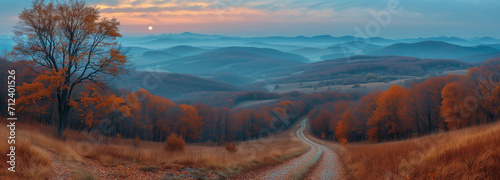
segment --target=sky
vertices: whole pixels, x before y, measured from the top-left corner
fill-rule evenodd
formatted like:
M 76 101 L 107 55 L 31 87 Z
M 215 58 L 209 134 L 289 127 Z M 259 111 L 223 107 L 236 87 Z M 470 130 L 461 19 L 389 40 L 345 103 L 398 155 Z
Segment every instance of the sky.
M 294 36 L 303 35 L 308 36 L 323 35 L 342 36 L 346 35 L 393 38 L 408 38 L 446 36 L 453 36 L 467 38 L 488 36 L 500 39 L 500 1 L 496 0 L 331 0 L 87 0 L 87 4 L 96 6 L 100 9 L 102 17 L 116 17 L 121 23 L 120 32 L 126 36 L 139 36 L 187 32 L 247 37 L 260 36 Z M 16 23 L 18 14 L 25 8 L 30 8 L 31 0 L 0 0 L 0 35 L 9 34 Z M 153 26 L 153 30 L 148 30 L 149 26 Z

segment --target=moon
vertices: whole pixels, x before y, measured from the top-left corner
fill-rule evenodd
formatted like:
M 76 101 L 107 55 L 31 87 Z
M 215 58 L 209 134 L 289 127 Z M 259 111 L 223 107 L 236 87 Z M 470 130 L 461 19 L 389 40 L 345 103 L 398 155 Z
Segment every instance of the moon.
M 152 28 L 154 27 L 150 26 L 148 28 L 150 31 L 154 29 Z

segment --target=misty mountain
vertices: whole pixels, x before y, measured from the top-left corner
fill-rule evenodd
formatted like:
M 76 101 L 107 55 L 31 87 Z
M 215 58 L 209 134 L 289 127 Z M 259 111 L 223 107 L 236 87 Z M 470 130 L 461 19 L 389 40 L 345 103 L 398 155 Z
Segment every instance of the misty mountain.
M 302 56 L 295 54 L 288 53 L 280 51 L 274 49 L 266 48 L 245 47 L 223 47 L 225 48 L 221 48 L 211 51 L 214 52 L 222 52 L 237 53 L 239 52 L 250 53 L 261 56 L 269 57 L 277 59 L 289 60 L 292 61 L 304 62 L 308 62 L 310 61 L 306 58 Z
M 5 51 L 3 50 L 10 51 L 12 48 L 12 43 L 10 39 L 10 37 L 6 36 L 0 36 L 0 51 Z
M 484 45 L 492 48 L 499 49 L 500 51 L 500 44 L 486 44 Z
M 330 46 L 326 48 L 326 49 L 330 51 L 330 53 L 321 57 L 321 60 L 334 59 L 339 58 L 348 57 L 356 55 L 362 55 L 367 53 L 368 52 L 374 51 L 382 48 L 382 46 L 380 46 L 362 41 L 350 41 L 352 42 L 341 43 Z
M 498 39 L 497 39 L 490 37 L 482 37 L 480 38 L 473 38 L 472 40 L 479 43 L 486 44 L 491 44 L 500 43 L 500 40 Z
M 294 59 L 276 58 L 276 57 L 260 55 L 253 53 L 241 51 L 231 51 L 228 49 L 220 49 L 214 51 L 198 55 L 180 58 L 172 60 L 164 61 L 148 65 L 148 67 L 156 67 L 162 70 L 173 72 L 200 75 L 210 75 L 216 73 L 231 73 L 244 76 L 263 76 L 262 72 L 276 68 L 293 66 L 302 64 L 304 63 Z M 268 50 L 264 50 L 265 53 Z
M 143 53 L 143 57 L 152 58 L 152 59 L 161 60 L 165 60 L 169 59 L 178 58 L 179 56 L 174 54 L 163 51 L 148 51 Z
M 500 58 L 500 52 L 493 52 L 495 53 L 490 53 L 474 55 L 466 56 L 457 58 L 457 60 L 465 61 L 466 62 L 477 63 L 482 62 L 488 60 L 492 58 Z
M 291 83 L 298 82 L 321 81 L 328 80 L 333 84 L 347 84 L 384 81 L 388 78 L 394 79 L 400 76 L 421 76 L 437 72 L 448 70 L 464 69 L 471 66 L 471 64 L 455 60 L 445 59 L 423 59 L 411 57 L 397 56 L 363 56 L 365 55 L 328 60 L 305 64 L 293 67 L 295 71 L 299 72 L 286 77 L 280 78 L 273 81 L 270 83 Z M 372 73 L 375 77 L 366 78 L 364 75 L 369 73 Z
M 116 86 L 130 90 L 135 91 L 141 88 L 148 90 L 152 94 L 159 95 L 168 98 L 175 98 L 184 94 L 196 92 L 230 92 L 241 91 L 241 89 L 235 86 L 228 83 L 213 80 L 194 76 L 190 75 L 182 74 L 158 72 L 153 72 L 139 71 L 126 76 L 122 78 L 127 81 L 118 81 L 113 84 Z
M 322 56 L 326 55 L 331 53 L 331 50 L 323 48 L 307 47 L 303 47 L 305 48 L 301 48 L 290 51 L 290 53 L 299 54 L 311 60 L 309 61 L 320 61 Z
M 173 47 L 163 50 L 163 52 L 164 52 L 182 57 L 191 56 L 201 54 L 209 51 L 209 50 L 191 46 L 183 45 L 178 46 Z
M 419 38 L 410 38 L 398 40 L 403 43 L 415 43 L 427 41 L 437 41 L 444 42 L 452 44 L 455 44 L 463 46 L 474 46 L 479 45 L 479 43 L 471 41 L 472 40 L 467 40 L 460 38 L 456 37 L 440 36 L 439 37 L 435 37 Z
M 152 49 L 140 47 L 132 46 L 128 46 L 130 47 L 125 47 L 125 48 L 128 52 L 130 54 L 137 55 L 137 54 L 141 55 L 146 52 L 149 51 L 153 51 Z
M 370 55 L 386 55 L 407 56 L 416 57 L 418 58 L 453 59 L 461 57 L 466 56 L 481 54 L 492 53 L 500 50 L 485 46 L 467 47 L 461 46 L 439 41 L 422 41 L 424 42 L 412 43 L 400 43 L 396 44 L 368 53 Z

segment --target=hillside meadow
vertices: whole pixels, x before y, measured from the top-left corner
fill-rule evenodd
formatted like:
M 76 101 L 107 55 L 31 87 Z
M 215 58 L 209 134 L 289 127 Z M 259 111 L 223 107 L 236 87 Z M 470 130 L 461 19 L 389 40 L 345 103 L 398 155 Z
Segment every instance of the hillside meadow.
M 491 179 L 491 180 L 500 178 L 500 123 L 497 123 L 468 128 L 449 132 L 445 132 L 407 140 L 382 143 L 375 143 L 361 142 L 342 145 L 331 141 L 314 139 L 318 142 L 327 144 L 339 154 L 340 159 L 344 165 L 346 175 L 346 179 Z
M 17 131 L 16 158 L 16 173 L 7 172 L 7 163 L 0 164 L 0 179 L 43 179 L 67 177 L 74 179 L 105 179 L 110 177 L 124 179 L 142 179 L 146 178 L 165 179 L 184 177 L 188 174 L 193 180 L 200 177 L 217 178 L 226 178 L 233 174 L 245 172 L 254 169 L 278 163 L 301 154 L 307 149 L 294 135 L 295 127 L 277 135 L 266 138 L 243 142 L 236 142 L 236 152 L 229 152 L 223 146 L 207 143 L 188 143 L 183 151 L 169 151 L 164 149 L 165 143 L 146 141 L 140 141 L 139 145 L 134 145 L 134 139 L 110 139 L 107 143 L 97 140 L 102 137 L 73 130 L 66 130 L 64 140 L 57 138 L 53 135 L 53 128 L 44 125 L 20 124 Z M 2 154 L 8 154 L 8 148 L 6 143 L 1 143 L 0 148 Z M 7 138 L 7 129 L 0 128 L 0 138 Z M 1 156 L 0 161 L 7 161 L 7 156 Z

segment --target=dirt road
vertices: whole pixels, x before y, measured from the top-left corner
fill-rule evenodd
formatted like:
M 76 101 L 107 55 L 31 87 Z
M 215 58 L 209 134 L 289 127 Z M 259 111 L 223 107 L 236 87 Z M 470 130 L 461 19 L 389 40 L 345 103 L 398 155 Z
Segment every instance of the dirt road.
M 341 179 L 341 171 L 342 173 L 340 162 L 335 152 L 328 148 L 312 141 L 303 133 L 307 126 L 307 118 L 301 121 L 301 126 L 296 132 L 297 137 L 303 142 L 310 146 L 309 150 L 305 153 L 297 158 L 291 159 L 277 166 L 270 168 L 247 173 L 244 179 L 315 179 L 323 179 L 327 180 L 336 179 Z

